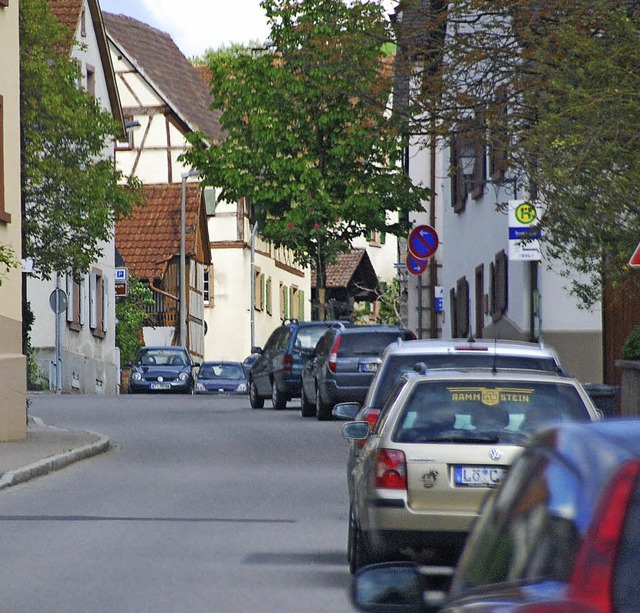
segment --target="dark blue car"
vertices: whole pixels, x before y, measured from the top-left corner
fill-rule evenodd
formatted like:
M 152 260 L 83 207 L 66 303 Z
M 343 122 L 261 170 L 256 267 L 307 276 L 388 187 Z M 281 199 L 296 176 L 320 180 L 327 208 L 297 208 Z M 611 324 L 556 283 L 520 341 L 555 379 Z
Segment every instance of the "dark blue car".
M 196 383 L 196 394 L 247 394 L 248 390 L 247 381 L 242 363 L 238 362 L 220 361 L 209 361 L 203 363 L 199 371 Z
M 128 391 L 130 394 L 137 393 L 174 393 L 193 394 L 195 386 L 195 380 L 194 369 L 200 364 L 193 361 L 187 349 L 181 346 L 146 346 L 139 349 L 134 359 L 130 364 L 131 368 Z

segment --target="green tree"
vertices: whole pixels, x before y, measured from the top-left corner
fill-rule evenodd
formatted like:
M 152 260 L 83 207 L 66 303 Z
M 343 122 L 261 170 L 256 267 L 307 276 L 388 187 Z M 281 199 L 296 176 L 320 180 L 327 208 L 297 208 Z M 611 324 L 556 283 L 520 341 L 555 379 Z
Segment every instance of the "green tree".
M 150 288 L 135 277 L 129 277 L 128 296 L 119 298 L 116 303 L 116 346 L 120 348 L 120 357 L 121 367 L 132 361 L 138 348 L 143 345 L 142 331 L 144 326 L 153 324 L 152 315 L 146 310 L 155 307 L 154 295 Z
M 391 82 L 390 57 L 385 54 L 385 43 L 392 35 L 379 2 L 367 1 L 351 3 L 335 0 L 262 0 L 270 24 L 272 47 L 261 51 L 210 52 L 207 58 L 212 75 L 213 108 L 220 111 L 225 140 L 211 144 L 200 134 L 192 138 L 193 147 L 183 158 L 204 173 L 206 183 L 220 187 L 225 199 L 248 198 L 261 235 L 276 245 L 291 249 L 301 264 L 314 266 L 321 302 L 326 282 L 326 267 L 339 253 L 349 250 L 352 239 L 372 230 L 402 235 L 408 231 L 408 212 L 421 209 L 429 190 L 413 185 L 402 169 L 402 155 L 405 143 L 388 110 Z
M 454 137 L 472 143 L 489 137 L 489 146 L 504 149 L 506 167 L 542 206 L 545 211 L 540 223 L 550 264 L 566 275 L 578 270 L 580 279 L 572 275 L 571 289 L 586 307 L 600 298 L 604 280 L 614 282 L 626 274 L 626 263 L 640 237 L 640 158 L 636 152 L 640 131 L 640 74 L 637 69 L 640 61 L 640 10 L 637 3 L 624 0 L 493 0 L 405 0 L 402 9 L 412 8 L 412 19 L 400 20 L 398 30 L 401 39 L 399 64 L 419 85 L 405 108 L 412 133 L 440 141 Z
M 102 253 L 101 242 L 109 240 L 113 235 L 114 223 L 119 216 L 128 214 L 139 198 L 136 179 L 131 179 L 125 187 L 118 184 L 122 177 L 111 160 L 102 156 L 118 132 L 118 127 L 109 114 L 101 110 L 97 100 L 78 87 L 79 68 L 69 55 L 73 45 L 72 33 L 52 15 L 45 0 L 23 0 L 20 5 L 21 133 L 22 144 L 23 256 L 33 260 L 35 274 L 46 279 L 56 272 L 71 269 L 84 272 Z

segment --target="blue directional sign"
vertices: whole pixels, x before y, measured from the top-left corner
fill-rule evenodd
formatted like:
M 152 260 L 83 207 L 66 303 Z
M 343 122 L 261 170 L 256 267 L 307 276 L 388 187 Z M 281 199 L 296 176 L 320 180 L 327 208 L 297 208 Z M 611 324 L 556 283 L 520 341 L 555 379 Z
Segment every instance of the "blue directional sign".
M 428 259 L 434 254 L 438 247 L 439 243 L 439 239 L 435 229 L 428 225 L 420 225 L 413 229 L 410 234 L 408 242 L 408 249 L 412 255 L 419 259 Z
M 424 259 L 416 258 L 412 253 L 408 253 L 406 259 L 407 271 L 414 275 L 419 275 L 423 273 L 426 269 L 428 265 L 428 260 Z

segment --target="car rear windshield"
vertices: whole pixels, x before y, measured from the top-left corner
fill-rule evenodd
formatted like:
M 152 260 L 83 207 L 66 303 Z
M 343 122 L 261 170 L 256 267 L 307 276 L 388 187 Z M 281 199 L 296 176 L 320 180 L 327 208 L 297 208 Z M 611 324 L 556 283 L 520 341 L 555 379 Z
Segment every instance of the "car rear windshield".
M 206 380 L 227 379 L 240 379 L 244 378 L 244 372 L 240 364 L 228 363 L 215 363 L 213 364 L 207 364 L 203 365 L 199 372 L 198 377 L 200 379 Z
M 319 326 L 300 327 L 298 330 L 294 345 L 296 349 L 306 349 L 310 350 L 314 349 L 321 336 L 326 332 L 329 325 L 323 326 L 317 325 Z
M 339 346 L 338 357 L 346 357 L 364 355 L 381 355 L 389 344 L 404 336 L 402 332 L 376 332 L 370 331 L 343 335 Z
M 460 354 L 400 355 L 390 355 L 385 362 L 379 374 L 380 379 L 375 386 L 375 396 L 370 399 L 369 406 L 381 407 L 395 385 L 404 374 L 412 370 L 417 363 L 422 363 L 429 369 L 494 367 L 501 369 L 538 370 L 545 372 L 555 372 L 559 369 L 555 360 L 550 357 L 504 356 L 494 356 L 489 353 L 475 354 Z
M 535 431 L 544 426 L 562 421 L 588 421 L 592 418 L 578 391 L 573 385 L 524 381 L 509 381 L 465 380 L 461 381 L 425 381 L 417 383 L 404 403 L 402 412 L 397 422 L 394 439 L 400 442 L 422 442 L 453 439 L 469 442 L 497 441 L 518 443 Z
M 189 360 L 184 351 L 172 349 L 149 349 L 141 352 L 136 361 L 138 364 L 147 365 L 166 365 L 181 366 L 189 364 Z

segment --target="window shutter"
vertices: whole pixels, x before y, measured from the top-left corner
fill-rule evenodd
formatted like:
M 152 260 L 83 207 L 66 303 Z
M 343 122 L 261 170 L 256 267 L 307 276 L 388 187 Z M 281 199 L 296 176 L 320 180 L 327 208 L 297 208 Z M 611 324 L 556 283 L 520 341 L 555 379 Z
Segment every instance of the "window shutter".
M 299 317 L 300 321 L 303 321 L 305 317 L 305 309 L 304 311 L 305 303 L 305 295 L 303 290 L 299 290 L 298 296 L 299 302 Z
M 109 322 L 108 313 L 109 301 L 108 282 L 108 278 L 104 277 L 102 283 L 102 330 L 107 333 Z
M 70 270 L 66 273 L 66 283 L 67 303 L 66 316 L 67 322 L 74 322 L 74 311 L 75 301 L 74 284 L 73 277 Z
M 269 276 L 266 281 L 266 310 L 269 315 L 273 314 L 272 313 L 272 280 Z
M 83 276 L 79 284 L 79 304 L 78 319 L 81 326 L 85 325 L 86 301 L 86 276 Z
M 97 286 L 97 273 L 91 272 L 89 276 L 89 327 L 94 330 L 97 326 L 97 292 L 96 294 Z

